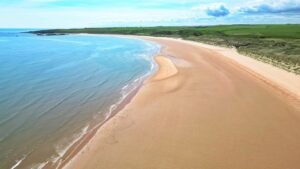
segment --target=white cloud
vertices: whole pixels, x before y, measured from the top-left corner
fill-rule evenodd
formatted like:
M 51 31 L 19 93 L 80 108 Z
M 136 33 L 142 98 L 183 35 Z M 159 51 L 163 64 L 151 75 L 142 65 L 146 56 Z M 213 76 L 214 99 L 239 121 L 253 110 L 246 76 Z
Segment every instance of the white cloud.
M 300 13 L 300 1 L 298 0 L 257 0 L 255 1 L 254 1 L 246 3 L 246 5 L 241 6 L 238 11 L 242 13 L 258 14 L 265 13 L 274 13 L 272 14 L 281 13 Z
M 193 9 L 205 14 L 209 16 L 219 17 L 220 16 L 226 16 L 230 14 L 232 15 L 230 16 L 237 15 L 257 14 L 261 14 L 280 15 L 284 15 L 288 16 L 299 15 L 300 13 L 300 0 L 252 0 L 254 1 L 250 1 L 243 3 L 240 4 L 242 5 L 230 5 L 223 3 L 217 3 L 205 4 L 194 7 Z
M 201 15 L 216 17 L 226 16 L 230 14 L 231 13 L 231 9 L 224 3 L 212 3 L 210 4 L 205 4 L 194 7 L 193 10 L 195 10 L 203 14 Z

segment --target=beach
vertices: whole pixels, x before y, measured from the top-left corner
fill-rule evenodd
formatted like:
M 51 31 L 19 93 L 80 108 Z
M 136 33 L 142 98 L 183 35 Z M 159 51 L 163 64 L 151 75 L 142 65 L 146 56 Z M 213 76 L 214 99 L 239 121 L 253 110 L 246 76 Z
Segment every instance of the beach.
M 294 169 L 300 167 L 299 159 L 300 155 L 300 77 L 247 57 L 240 56 L 234 49 L 226 49 L 178 39 L 142 37 L 134 37 L 158 43 L 163 47 L 160 55 L 155 58 L 158 65 L 158 70 L 154 76 L 147 80 L 131 101 L 119 112 L 102 126 L 87 144 L 64 168 L 69 169 L 216 169 Z

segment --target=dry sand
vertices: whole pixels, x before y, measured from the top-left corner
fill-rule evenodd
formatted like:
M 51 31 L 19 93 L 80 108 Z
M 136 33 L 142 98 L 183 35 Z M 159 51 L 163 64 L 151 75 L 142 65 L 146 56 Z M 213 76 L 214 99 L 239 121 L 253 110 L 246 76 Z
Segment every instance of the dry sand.
M 126 107 L 104 125 L 87 145 L 65 168 L 70 169 L 300 169 L 300 119 L 299 100 L 297 100 L 299 88 L 294 86 L 300 85 L 300 77 L 293 74 L 292 79 L 284 80 L 289 76 L 287 72 L 279 75 L 270 68 L 263 67 L 259 68 L 259 62 L 244 62 L 230 56 L 234 54 L 222 51 L 212 47 L 185 41 L 162 38 L 145 38 L 160 43 L 165 47 L 162 53 L 165 57 L 160 56 L 155 59 L 160 66 L 156 75 L 149 80 Z M 273 79 L 276 78 L 280 83 Z

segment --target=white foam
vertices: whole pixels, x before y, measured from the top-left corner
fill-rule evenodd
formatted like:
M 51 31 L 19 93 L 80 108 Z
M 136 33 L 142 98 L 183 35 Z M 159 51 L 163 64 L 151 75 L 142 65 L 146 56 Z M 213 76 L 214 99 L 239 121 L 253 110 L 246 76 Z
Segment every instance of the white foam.
M 38 164 L 37 164 L 30 168 L 32 169 L 43 169 L 48 163 L 52 163 L 57 164 L 58 161 L 60 164 L 61 160 L 60 162 L 61 159 L 72 146 L 79 141 L 82 137 L 88 133 L 89 125 L 87 125 L 78 133 L 73 135 L 71 143 L 70 143 L 65 146 L 64 144 L 58 145 L 56 147 L 56 151 L 58 155 L 53 155 L 50 159 L 45 162 Z
M 65 43 L 69 43 L 81 45 L 88 45 L 92 43 L 88 42 L 79 41 L 69 40 L 64 40 L 52 38 L 42 38 L 38 40 L 50 41 L 59 42 Z M 31 39 L 33 39 L 32 37 Z
M 25 154 L 22 159 L 16 161 L 16 163 L 9 169 L 16 169 L 22 162 L 27 156 Z
M 42 169 L 50 162 L 48 161 L 45 162 L 33 165 L 31 168 L 32 169 Z
M 123 87 L 122 87 L 121 91 L 121 95 L 122 95 L 120 99 L 114 104 L 110 106 L 109 111 L 105 113 L 105 117 L 104 121 L 108 120 L 111 116 L 113 112 L 114 111 L 115 111 L 122 102 L 134 91 L 141 85 L 142 85 L 147 78 L 151 75 L 156 67 L 156 62 L 154 62 L 154 58 L 152 58 L 151 66 L 150 71 L 145 74 L 144 75 L 133 80 L 133 82 L 127 84 Z M 103 124 L 104 123 L 100 123 L 93 128 L 94 129 L 95 129 L 99 127 L 99 126 Z
M 82 129 L 80 133 L 74 135 L 73 138 L 74 138 L 71 142 L 71 143 L 66 146 L 63 148 L 62 148 L 59 146 L 56 147 L 57 153 L 60 156 L 58 157 L 63 157 L 67 151 L 87 133 L 89 126 L 88 124 L 87 126 Z

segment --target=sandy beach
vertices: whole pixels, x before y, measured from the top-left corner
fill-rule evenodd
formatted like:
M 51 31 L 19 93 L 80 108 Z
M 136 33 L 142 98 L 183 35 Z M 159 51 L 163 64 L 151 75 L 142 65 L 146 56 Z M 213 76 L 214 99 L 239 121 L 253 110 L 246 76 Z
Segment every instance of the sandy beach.
M 88 144 L 63 168 L 70 169 L 295 169 L 300 168 L 300 77 L 247 57 L 241 56 L 233 49 L 220 48 L 193 42 L 164 38 L 140 37 L 146 40 L 157 42 L 163 46 L 161 55 L 156 57 L 159 68 L 156 74 L 148 80 L 128 105 L 102 126 Z

